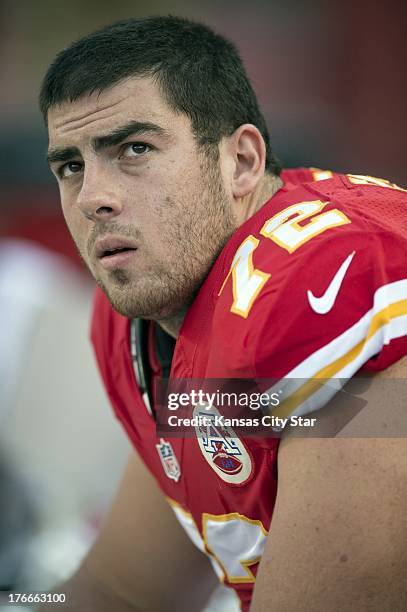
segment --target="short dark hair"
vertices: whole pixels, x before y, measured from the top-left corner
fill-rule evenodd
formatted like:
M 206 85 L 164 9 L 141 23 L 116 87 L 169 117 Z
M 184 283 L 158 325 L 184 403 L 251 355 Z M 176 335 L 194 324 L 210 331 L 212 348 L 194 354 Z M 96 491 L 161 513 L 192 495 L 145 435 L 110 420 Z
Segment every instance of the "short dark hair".
M 192 129 L 199 145 L 217 145 L 223 136 L 228 136 L 244 123 L 254 124 L 262 134 L 266 147 L 266 171 L 278 175 L 281 168 L 271 149 L 268 129 L 240 57 L 234 45 L 205 25 L 175 16 L 157 16 L 142 18 L 132 18 L 115 23 L 88 35 L 75 42 L 58 54 L 45 75 L 40 92 L 40 108 L 46 122 L 49 108 L 64 101 L 74 101 L 86 94 L 102 91 L 125 78 L 137 75 L 155 77 L 168 103 L 173 109 L 184 113 L 190 118 Z

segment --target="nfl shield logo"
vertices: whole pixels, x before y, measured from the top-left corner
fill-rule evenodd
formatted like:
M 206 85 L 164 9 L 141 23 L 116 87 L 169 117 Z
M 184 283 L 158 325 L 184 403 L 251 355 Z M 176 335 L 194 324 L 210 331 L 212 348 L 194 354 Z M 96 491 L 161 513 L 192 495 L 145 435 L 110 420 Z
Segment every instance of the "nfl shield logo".
M 177 459 L 170 443 L 166 441 L 162 438 L 160 438 L 160 444 L 157 444 L 156 446 L 163 468 L 168 478 L 178 481 L 180 477 L 181 473 L 179 465 Z

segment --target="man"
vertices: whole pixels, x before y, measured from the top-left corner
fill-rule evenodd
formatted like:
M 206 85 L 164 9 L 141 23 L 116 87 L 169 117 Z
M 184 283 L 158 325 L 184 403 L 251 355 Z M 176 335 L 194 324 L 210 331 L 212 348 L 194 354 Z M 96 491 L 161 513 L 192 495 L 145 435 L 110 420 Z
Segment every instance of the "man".
M 155 380 L 170 371 L 170 379 L 276 379 L 294 384 L 276 413 L 281 417 L 318 410 L 329 415 L 335 379 L 349 379 L 362 368 L 401 377 L 405 370 L 407 297 L 405 192 L 385 181 L 306 170 L 280 172 L 257 101 L 233 45 L 204 26 L 171 16 L 123 21 L 84 38 L 59 54 L 45 77 L 39 101 L 49 129 L 49 163 L 59 183 L 64 217 L 83 259 L 100 286 L 95 299 L 92 337 L 100 370 L 115 412 L 136 447 L 117 497 L 99 537 L 76 575 L 64 587 L 73 609 L 165 611 L 200 610 L 214 587 L 213 573 L 201 552 L 206 552 L 219 579 L 236 592 L 243 610 L 264 611 L 402 610 L 407 606 L 407 523 L 404 510 L 407 497 L 407 454 L 404 439 L 307 439 L 287 436 L 282 442 L 271 436 L 243 437 L 225 426 L 199 435 L 170 438 L 155 430 L 158 407 Z M 398 408 L 399 393 L 394 392 L 388 403 Z M 375 379 L 368 390 L 368 401 L 379 384 Z M 215 406 L 208 413 L 213 420 L 220 413 Z

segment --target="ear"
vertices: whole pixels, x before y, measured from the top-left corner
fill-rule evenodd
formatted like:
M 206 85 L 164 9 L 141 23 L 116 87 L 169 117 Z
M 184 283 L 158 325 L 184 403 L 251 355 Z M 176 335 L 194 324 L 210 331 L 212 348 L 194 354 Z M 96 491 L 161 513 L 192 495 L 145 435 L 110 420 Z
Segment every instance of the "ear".
M 229 147 L 229 153 L 232 157 L 231 161 L 233 171 L 231 183 L 232 193 L 235 199 L 243 198 L 253 192 L 264 175 L 265 171 L 265 163 L 266 153 L 264 140 L 258 128 L 251 124 L 243 124 L 230 136 Z

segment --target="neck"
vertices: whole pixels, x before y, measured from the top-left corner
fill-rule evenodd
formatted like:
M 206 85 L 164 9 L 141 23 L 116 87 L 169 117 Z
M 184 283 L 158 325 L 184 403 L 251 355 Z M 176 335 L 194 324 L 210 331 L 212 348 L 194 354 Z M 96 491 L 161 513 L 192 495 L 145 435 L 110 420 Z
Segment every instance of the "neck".
M 283 182 L 279 176 L 268 176 L 266 175 L 254 192 L 239 202 L 239 210 L 244 212 L 236 216 L 236 228 L 241 225 L 252 216 L 283 186 Z M 157 322 L 165 332 L 174 338 L 177 338 L 188 308 L 186 307 L 169 318 L 157 320 Z
M 235 215 L 237 223 L 237 227 L 241 225 L 251 217 L 272 197 L 276 194 L 283 185 L 283 181 L 280 177 L 272 175 L 265 175 L 253 192 L 242 198 L 234 202 Z
M 157 320 L 157 322 L 164 331 L 174 338 L 177 339 L 181 327 L 187 311 L 187 307 L 178 312 L 174 315 L 168 318 L 164 319 Z

